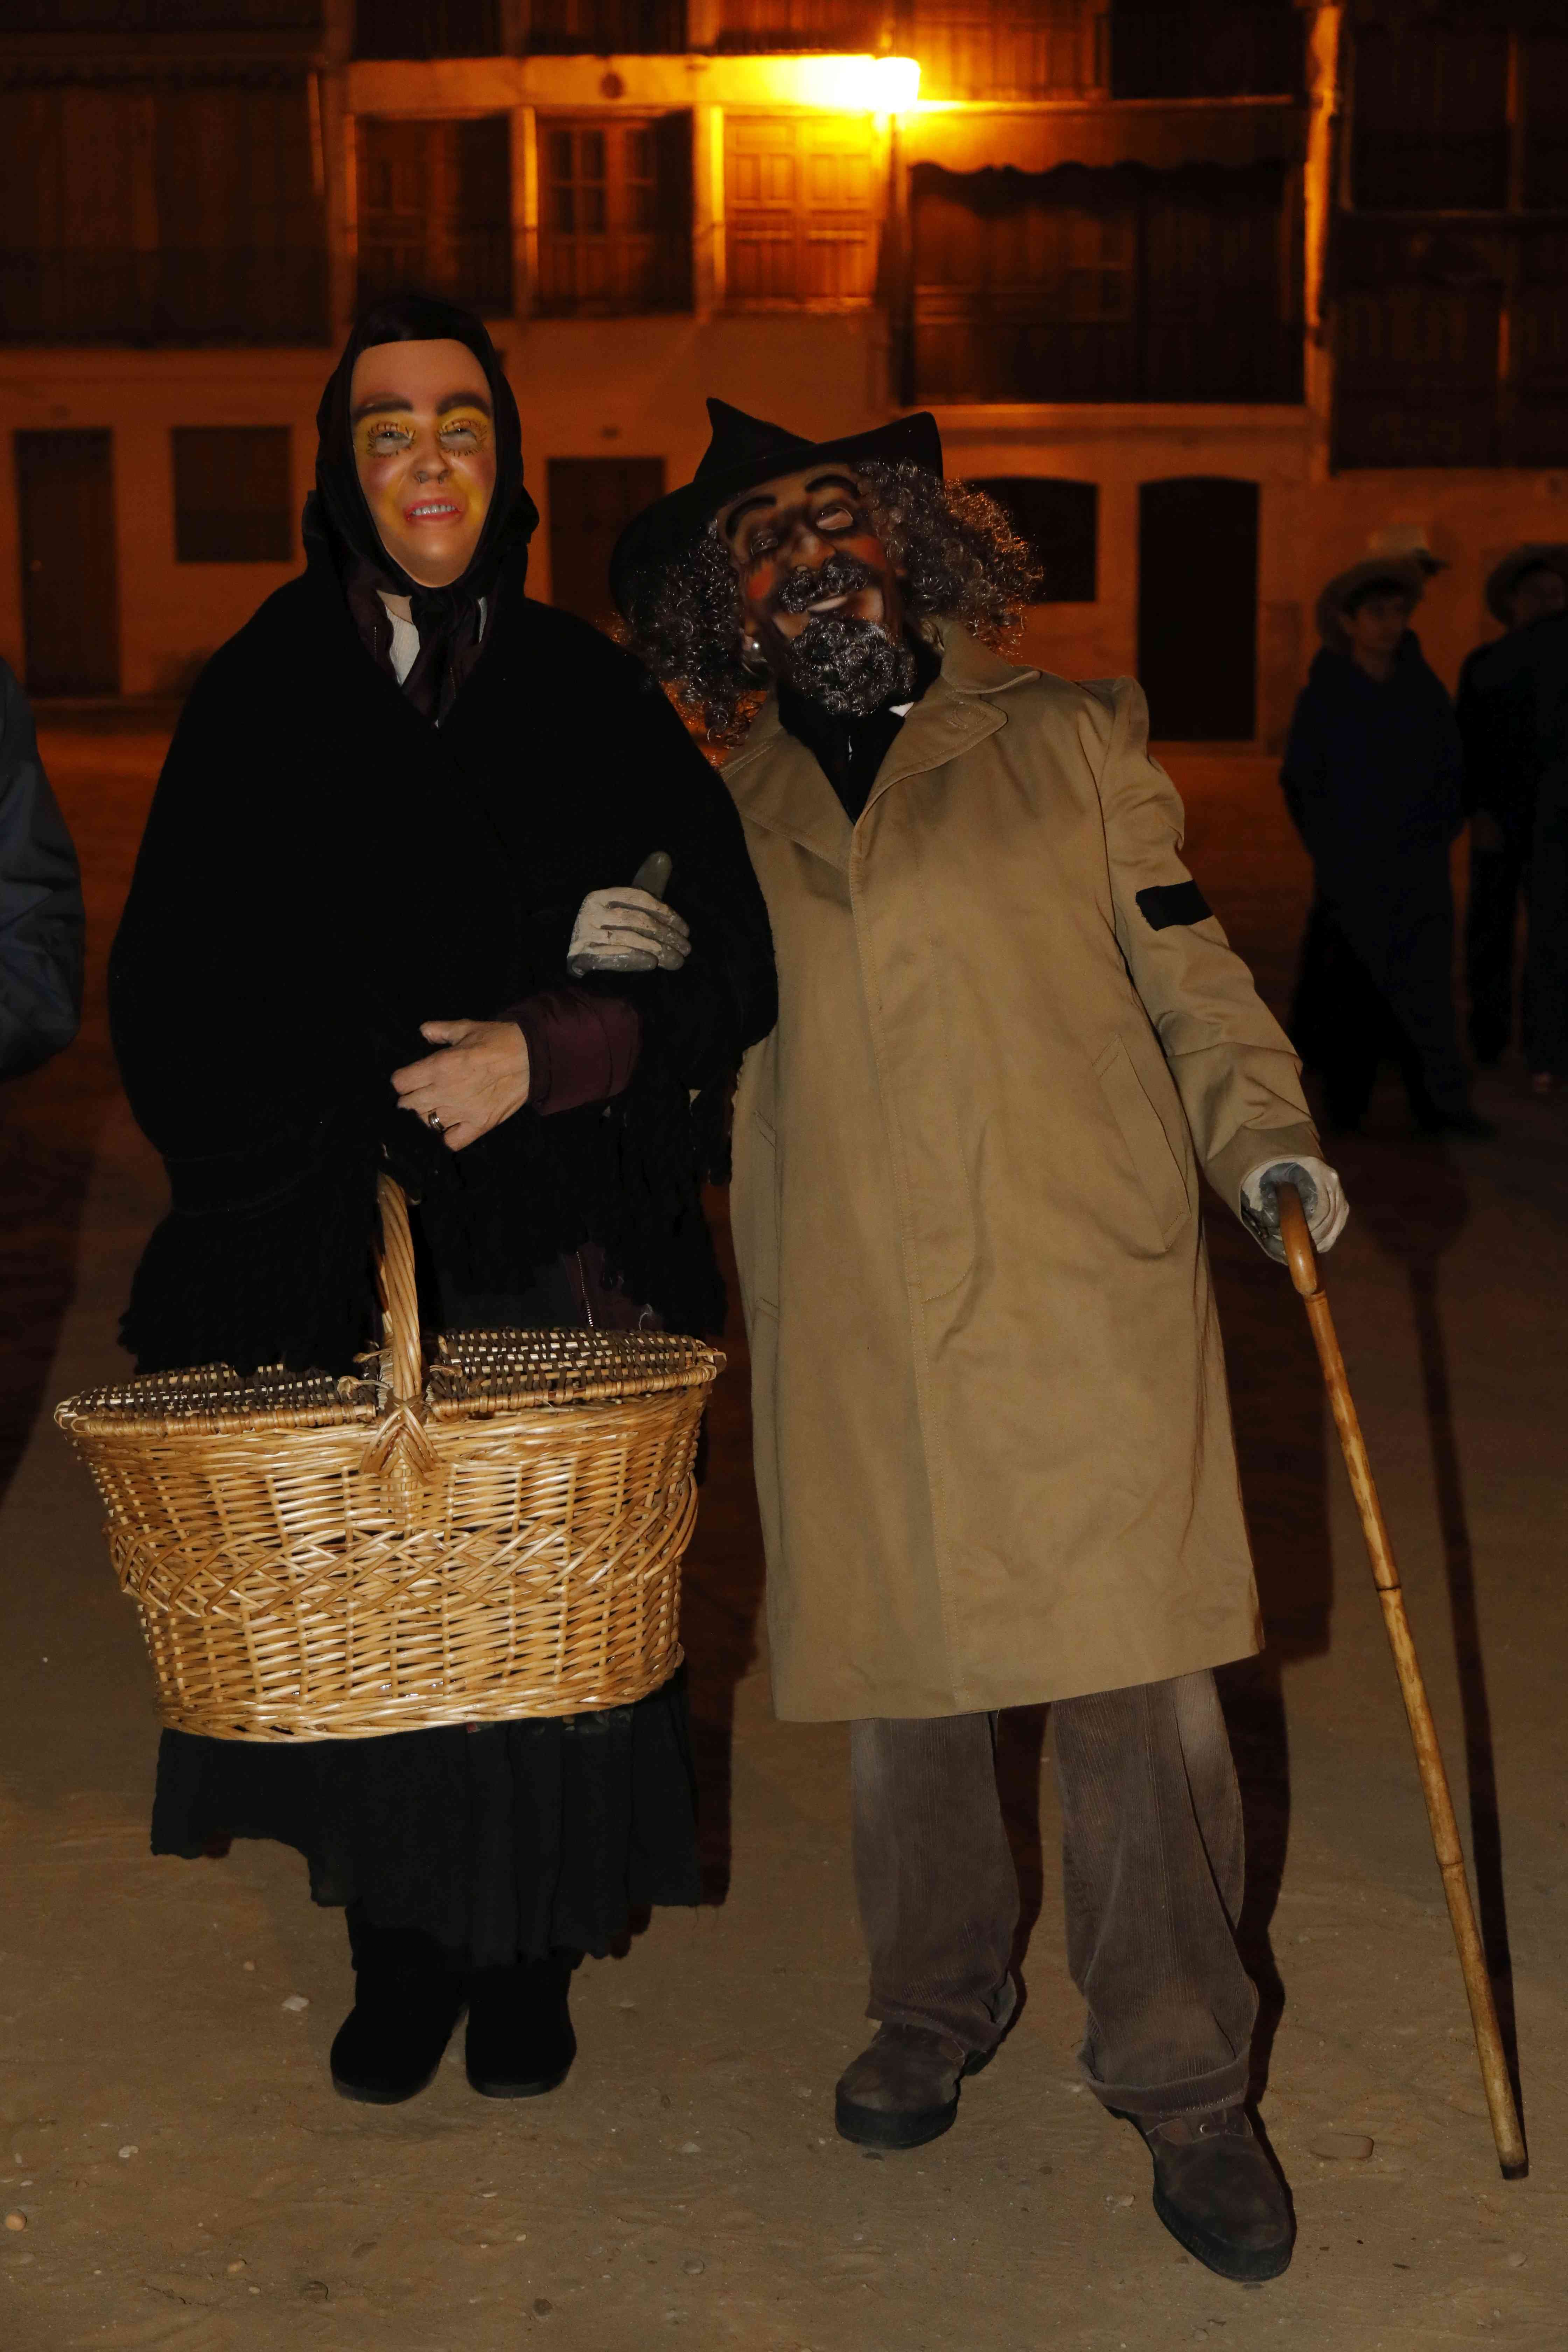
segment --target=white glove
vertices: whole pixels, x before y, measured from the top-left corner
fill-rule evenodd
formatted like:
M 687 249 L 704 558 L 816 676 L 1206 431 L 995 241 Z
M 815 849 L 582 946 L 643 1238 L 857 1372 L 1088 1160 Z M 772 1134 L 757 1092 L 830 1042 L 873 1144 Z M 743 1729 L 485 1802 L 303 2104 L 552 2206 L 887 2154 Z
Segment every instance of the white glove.
M 595 971 L 678 971 L 690 953 L 689 926 L 677 912 L 647 891 L 627 884 L 592 892 L 584 900 L 576 917 L 568 951 L 568 970 L 575 975 Z
M 1283 1181 L 1296 1184 L 1314 1246 L 1320 1254 L 1329 1252 L 1342 1232 L 1350 1213 L 1337 1172 L 1318 1159 L 1311 1158 L 1300 1160 L 1261 1160 L 1243 1180 L 1240 1190 L 1241 1219 L 1268 1256 L 1282 1264 L 1287 1256 L 1281 1237 L 1276 1186 Z

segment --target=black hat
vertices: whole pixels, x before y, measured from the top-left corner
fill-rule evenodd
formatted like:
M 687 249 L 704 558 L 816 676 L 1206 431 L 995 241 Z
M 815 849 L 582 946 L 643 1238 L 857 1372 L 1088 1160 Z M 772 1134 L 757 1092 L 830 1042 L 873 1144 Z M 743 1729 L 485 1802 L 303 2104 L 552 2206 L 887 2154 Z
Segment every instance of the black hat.
M 1568 582 L 1568 547 L 1561 543 L 1530 542 L 1514 549 L 1493 568 L 1485 583 L 1484 599 L 1490 614 L 1506 626 L 1512 625 L 1511 599 L 1521 582 L 1531 572 L 1537 570 L 1553 571 Z
M 724 505 L 752 487 L 820 461 L 843 460 L 851 465 L 913 463 L 941 477 L 944 468 L 936 419 L 928 412 L 916 413 L 855 435 L 816 443 L 713 398 L 707 399 L 711 439 L 690 483 L 655 501 L 623 530 L 610 559 L 610 583 L 615 601 L 625 616 L 629 583 L 637 572 L 670 560 L 690 543 Z

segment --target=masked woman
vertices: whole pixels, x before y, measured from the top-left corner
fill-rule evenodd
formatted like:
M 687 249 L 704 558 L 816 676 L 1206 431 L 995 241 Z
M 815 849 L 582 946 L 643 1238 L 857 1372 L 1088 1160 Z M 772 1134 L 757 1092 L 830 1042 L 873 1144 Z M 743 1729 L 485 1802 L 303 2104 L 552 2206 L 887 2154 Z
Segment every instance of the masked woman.
M 415 1198 L 432 1326 L 721 1325 L 723 1299 L 699 1192 L 721 1159 L 724 1092 L 741 1053 L 775 1017 L 768 924 L 729 797 L 646 672 L 593 629 L 523 593 L 534 508 L 523 487 L 518 410 L 483 325 L 446 303 L 410 296 L 363 317 L 321 401 L 316 490 L 305 511 L 306 566 L 207 664 L 183 714 L 158 789 L 110 967 L 114 1041 L 134 1115 L 166 1162 L 173 1202 L 137 1272 L 123 1335 L 143 1370 L 216 1361 L 344 1370 L 373 1338 L 375 1179 L 389 1163 Z M 153 1811 L 153 1851 L 192 1857 L 233 1836 L 275 1837 L 303 1853 L 317 1902 L 346 1906 L 357 1997 L 332 2048 L 332 2079 L 346 2096 L 392 2103 L 429 2081 L 466 2000 L 469 2081 L 495 2096 L 551 2089 L 574 2054 L 565 1994 L 574 1958 L 608 1949 L 636 1907 L 697 1897 L 686 1693 L 680 1677 L 636 1706 L 572 1717 L 284 1746 L 163 1735 Z M 628 884 L 657 852 L 672 861 L 667 902 Z

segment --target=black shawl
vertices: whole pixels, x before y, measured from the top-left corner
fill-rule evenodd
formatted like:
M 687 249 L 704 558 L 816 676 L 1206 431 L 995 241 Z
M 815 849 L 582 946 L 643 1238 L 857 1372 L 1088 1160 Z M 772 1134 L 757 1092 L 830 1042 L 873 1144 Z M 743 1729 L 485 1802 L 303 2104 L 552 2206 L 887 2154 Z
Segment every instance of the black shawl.
M 374 1337 L 370 1263 L 375 1171 L 385 1162 L 422 1198 L 425 1232 L 457 1288 L 515 1292 L 560 1253 L 595 1240 L 613 1272 L 676 1328 L 718 1328 L 723 1295 L 700 1203 L 700 1185 L 721 1167 L 722 1097 L 742 1049 L 772 1027 L 776 1003 L 767 919 L 731 799 L 643 668 L 585 624 L 526 599 L 516 572 L 505 572 L 477 666 L 439 731 L 410 704 L 363 646 L 333 566 L 318 544 L 302 576 L 278 592 L 205 668 L 184 711 L 162 775 L 110 968 L 112 1034 L 132 1111 L 167 1164 L 174 1203 L 140 1265 L 122 1336 L 145 1370 L 222 1360 L 343 1368 Z M 526 1108 L 458 1156 L 395 1104 L 389 1073 L 423 1054 L 422 1020 L 492 1017 L 535 990 L 563 984 L 573 919 L 587 890 L 626 879 L 655 848 L 675 862 L 668 898 L 689 921 L 694 949 L 682 971 L 590 982 L 637 1004 L 644 1043 L 631 1087 L 613 1103 L 543 1118 Z

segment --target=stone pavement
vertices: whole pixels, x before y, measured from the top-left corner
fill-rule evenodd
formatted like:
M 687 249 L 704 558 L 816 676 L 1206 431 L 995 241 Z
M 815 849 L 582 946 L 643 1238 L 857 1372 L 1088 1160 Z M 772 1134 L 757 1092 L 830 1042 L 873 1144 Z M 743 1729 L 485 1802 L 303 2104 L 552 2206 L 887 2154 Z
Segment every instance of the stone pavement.
M 1182 2255 L 1151 2216 L 1144 2151 L 1075 2079 L 1078 2004 L 1063 1971 L 1057 1815 L 1037 1713 L 1005 1724 L 1004 1772 L 1027 1899 L 1026 2013 L 945 2140 L 907 2158 L 868 2156 L 832 2136 L 831 2084 L 862 2038 L 863 1977 L 847 1872 L 844 1730 L 776 1725 L 768 1704 L 740 1333 L 721 1396 L 687 1607 L 712 1901 L 693 1914 L 661 1914 L 622 1957 L 584 1968 L 574 1998 L 583 2054 L 558 2095 L 510 2108 L 475 2100 L 451 2062 L 422 2101 L 390 2112 L 349 2107 L 331 2095 L 324 2058 L 350 1989 L 341 1920 L 310 1908 L 295 1856 L 249 1844 L 221 1864 L 153 1863 L 144 1850 L 156 1729 L 136 1629 L 107 1571 L 90 1490 L 47 1418 L 51 1401 L 115 1370 L 114 1320 L 163 1183 L 116 1094 L 102 1025 L 102 965 L 162 745 L 153 733 L 79 729 L 49 733 L 46 752 L 85 857 L 92 916 L 92 1007 L 82 1044 L 0 1103 L 0 2015 L 6 2032 L 0 2209 L 24 2224 L 0 2234 L 0 2341 L 12 2352 L 168 2347 L 185 2352 L 507 2352 L 525 2342 L 592 2352 L 665 2341 L 757 2352 L 1139 2352 L 1198 2341 L 1240 2352 L 1422 2352 L 1494 2340 L 1520 2352 L 1562 2352 L 1568 2071 L 1563 1524 L 1566 1104 L 1533 1102 L 1512 1073 L 1482 1087 L 1502 1140 L 1455 1148 L 1417 1140 L 1392 1092 L 1340 1160 L 1355 1213 L 1330 1282 L 1463 1813 L 1474 1818 L 1485 1923 L 1517 2032 L 1532 2176 L 1506 2186 L 1492 2158 L 1460 1985 L 1398 1699 L 1304 1324 L 1286 1281 L 1220 1213 L 1210 1224 L 1270 1651 L 1224 1678 L 1250 1816 L 1247 1957 L 1265 1990 L 1263 2116 L 1294 2189 L 1301 2236 L 1291 2273 L 1262 2291 L 1226 2286 Z M 1277 1006 L 1287 990 L 1306 882 L 1267 762 L 1175 753 L 1194 868 Z

